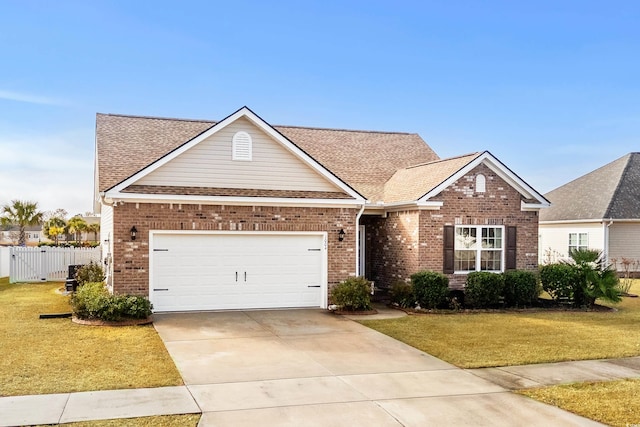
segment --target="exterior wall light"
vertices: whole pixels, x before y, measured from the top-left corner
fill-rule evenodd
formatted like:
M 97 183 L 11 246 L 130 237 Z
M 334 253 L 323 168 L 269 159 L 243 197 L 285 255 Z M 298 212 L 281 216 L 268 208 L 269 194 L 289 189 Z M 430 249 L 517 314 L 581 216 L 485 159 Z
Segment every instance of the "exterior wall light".
M 341 243 L 343 241 L 346 233 L 344 233 L 346 232 L 342 229 L 341 228 L 338 234 L 338 239 Z
M 134 224 L 130 230 L 131 240 L 134 241 L 136 240 L 137 230 Z

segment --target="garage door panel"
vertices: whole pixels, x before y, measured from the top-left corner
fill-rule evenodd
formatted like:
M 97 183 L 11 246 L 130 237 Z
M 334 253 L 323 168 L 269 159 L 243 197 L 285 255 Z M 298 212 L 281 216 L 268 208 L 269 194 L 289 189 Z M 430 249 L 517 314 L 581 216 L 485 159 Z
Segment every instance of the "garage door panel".
M 321 300 L 326 281 L 323 241 L 323 235 L 290 234 L 282 235 L 264 234 L 158 234 L 153 239 L 151 283 L 152 287 L 150 295 L 156 311 L 299 307 L 317 307 L 322 305 Z

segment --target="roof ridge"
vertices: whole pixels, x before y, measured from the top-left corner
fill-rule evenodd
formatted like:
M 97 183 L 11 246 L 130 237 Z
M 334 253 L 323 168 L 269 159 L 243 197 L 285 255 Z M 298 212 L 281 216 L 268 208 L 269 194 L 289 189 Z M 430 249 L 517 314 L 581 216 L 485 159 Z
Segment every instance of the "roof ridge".
M 604 218 L 611 217 L 612 206 L 622 183 L 624 180 L 627 173 L 632 162 L 633 152 L 628 154 L 622 157 L 627 157 L 626 163 L 621 174 L 619 179 L 608 203 L 606 209 L 604 213 Z
M 405 167 L 404 169 L 410 169 L 419 167 L 433 164 L 462 158 L 471 156 L 476 155 L 476 156 L 481 154 L 481 152 L 471 152 L 473 153 L 469 153 L 462 155 L 460 155 L 443 159 L 439 159 L 428 162 L 418 164 Z
M 333 131 L 346 132 L 350 132 L 380 134 L 385 134 L 408 135 L 418 135 L 417 133 L 405 132 L 385 131 L 365 130 L 334 128 L 312 127 L 304 126 L 279 125 L 271 125 L 275 128 L 291 128 L 296 129 L 319 130 Z
M 136 115 L 113 113 L 96 113 L 96 115 L 100 115 L 116 117 L 121 117 L 142 119 L 157 120 L 166 120 L 186 122 L 195 122 L 215 124 L 219 122 L 213 120 L 197 119 L 178 118 L 168 117 L 154 116 Z

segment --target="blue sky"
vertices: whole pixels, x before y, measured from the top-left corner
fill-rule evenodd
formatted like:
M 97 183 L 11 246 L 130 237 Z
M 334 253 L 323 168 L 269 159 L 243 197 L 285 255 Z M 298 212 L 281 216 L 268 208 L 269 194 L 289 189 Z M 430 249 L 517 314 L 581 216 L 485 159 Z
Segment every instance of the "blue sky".
M 92 210 L 95 112 L 219 120 L 246 104 L 270 124 L 413 132 L 419 133 L 442 158 L 487 149 L 534 187 L 544 193 L 640 147 L 640 3 L 636 1 L 285 1 L 59 1 L 0 0 L 0 204 L 16 198 L 38 201 L 42 210 L 65 208 L 72 214 Z

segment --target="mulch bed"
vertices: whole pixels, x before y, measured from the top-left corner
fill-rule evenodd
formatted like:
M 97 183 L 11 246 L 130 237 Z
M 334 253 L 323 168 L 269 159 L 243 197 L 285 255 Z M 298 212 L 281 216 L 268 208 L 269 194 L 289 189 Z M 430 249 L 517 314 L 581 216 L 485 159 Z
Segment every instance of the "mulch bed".
M 80 319 L 74 316 L 72 318 L 72 322 L 83 325 L 96 326 L 133 326 L 151 324 L 153 321 L 152 316 L 148 317 L 145 319 L 127 319 L 120 321 L 107 321 L 96 319 Z
M 339 315 L 369 315 L 378 314 L 378 311 L 375 309 L 370 309 L 372 310 L 358 311 L 338 310 L 334 310 L 333 313 Z

